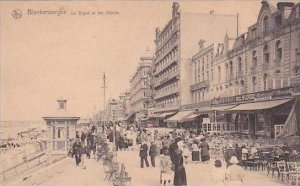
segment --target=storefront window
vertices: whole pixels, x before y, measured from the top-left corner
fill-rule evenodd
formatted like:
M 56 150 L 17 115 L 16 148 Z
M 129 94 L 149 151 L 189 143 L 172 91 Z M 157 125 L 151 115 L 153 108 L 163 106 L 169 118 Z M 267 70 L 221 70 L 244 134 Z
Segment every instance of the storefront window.
M 209 122 L 207 131 L 211 131 L 211 124 Z

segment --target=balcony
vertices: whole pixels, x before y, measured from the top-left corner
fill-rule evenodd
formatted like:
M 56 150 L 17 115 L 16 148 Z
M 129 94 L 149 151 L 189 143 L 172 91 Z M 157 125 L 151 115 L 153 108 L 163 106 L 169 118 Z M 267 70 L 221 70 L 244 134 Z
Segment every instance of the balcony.
M 180 72 L 180 70 L 178 70 L 174 72 L 169 74 L 165 77 L 164 78 L 155 80 L 154 87 L 156 87 L 160 85 L 164 84 L 174 78 L 177 77 L 179 78 Z
M 251 75 L 253 75 L 257 74 L 258 70 L 257 71 L 257 66 L 252 66 L 254 67 L 251 67 L 250 71 Z
M 271 67 L 270 63 L 263 63 L 262 66 L 262 70 L 265 71 L 269 70 Z
M 280 68 L 281 67 L 282 59 L 275 59 L 273 65 L 274 68 Z
M 210 81 L 207 80 L 203 81 L 199 83 L 194 84 L 190 86 L 190 91 L 194 91 L 199 89 L 208 87 L 209 83 L 209 82 Z
M 300 86 L 300 74 L 295 75 L 297 76 L 290 77 L 290 85 L 293 86 Z
M 178 88 L 174 88 L 166 92 L 156 93 L 158 94 L 156 94 L 154 99 L 158 99 L 168 96 L 178 93 L 179 93 L 179 88 L 177 87 Z
M 172 105 L 168 106 L 170 105 L 164 105 L 164 107 L 163 108 L 159 107 L 155 107 L 155 112 L 169 111 L 178 110 L 180 109 L 179 103 L 178 105 L 174 104 Z
M 237 78 L 243 78 L 244 76 L 243 70 L 242 72 L 241 70 L 237 72 Z

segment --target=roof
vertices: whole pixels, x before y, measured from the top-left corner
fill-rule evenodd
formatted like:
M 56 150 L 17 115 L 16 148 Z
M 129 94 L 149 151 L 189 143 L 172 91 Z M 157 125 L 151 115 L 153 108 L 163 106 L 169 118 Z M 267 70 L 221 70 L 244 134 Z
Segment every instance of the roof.
M 227 110 L 236 106 L 237 105 L 226 105 L 224 106 L 213 106 L 211 109 L 211 110 L 216 111 L 223 111 Z
M 283 99 L 279 100 L 267 101 L 251 103 L 241 104 L 237 106 L 227 110 L 231 111 L 244 111 L 259 110 L 263 110 L 272 108 L 283 104 L 288 102 L 292 100 L 293 99 Z
M 167 113 L 163 113 L 159 115 L 155 115 L 154 117 L 163 118 L 169 115 L 172 115 L 176 113 L 174 112 L 165 112 Z
M 75 114 L 70 112 L 69 110 L 65 109 L 58 109 L 51 114 L 47 116 L 46 116 L 42 118 L 46 120 L 47 119 L 75 119 L 79 120 L 81 118 L 75 115 L 77 114 Z

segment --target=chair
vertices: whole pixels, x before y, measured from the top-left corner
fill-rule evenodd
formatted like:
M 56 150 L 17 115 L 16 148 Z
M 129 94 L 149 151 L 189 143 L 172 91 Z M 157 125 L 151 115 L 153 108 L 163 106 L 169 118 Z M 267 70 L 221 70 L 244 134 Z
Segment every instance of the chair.
M 289 170 L 288 172 L 287 166 L 285 161 L 280 161 L 275 164 L 277 164 L 278 174 L 278 180 L 280 179 L 280 175 L 282 179 L 281 180 L 286 182 L 288 178 Z
M 104 180 L 106 180 L 110 181 L 113 177 L 118 171 L 119 170 L 119 166 L 118 163 L 113 162 L 108 166 L 104 166 L 104 170 L 105 176 Z
M 299 184 L 300 186 L 300 162 L 288 162 L 287 164 L 289 172 L 289 180 L 290 184 L 298 186 Z

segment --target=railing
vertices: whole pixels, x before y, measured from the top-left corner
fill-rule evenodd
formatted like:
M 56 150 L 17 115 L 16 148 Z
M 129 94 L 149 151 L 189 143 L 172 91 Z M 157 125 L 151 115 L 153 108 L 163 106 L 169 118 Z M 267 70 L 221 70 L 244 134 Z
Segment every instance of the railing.
M 177 105 L 175 104 L 176 105 L 166 106 L 162 108 L 158 107 L 155 107 L 155 112 L 169 111 L 172 110 L 179 110 L 180 109 L 180 105 L 178 103 Z
M 238 71 L 237 74 L 237 78 L 242 78 L 244 75 L 243 71 Z
M 262 70 L 265 71 L 269 69 L 270 67 L 270 63 L 263 63 L 262 66 Z
M 190 86 L 190 90 L 193 91 L 203 88 L 207 87 L 209 85 L 209 81 L 208 80 L 204 80 L 204 81 L 194 84 Z
M 156 94 L 155 99 L 157 99 L 170 95 L 174 94 L 178 92 L 179 92 L 179 88 L 177 88 L 179 87 L 175 88 L 169 91 L 161 93 Z
M 250 71 L 252 75 L 256 74 L 257 72 L 257 66 L 252 66 L 254 67 L 251 67 Z
M 180 73 L 180 70 L 176 70 L 175 72 L 169 74 L 165 77 L 164 78 L 155 80 L 154 87 L 156 87 L 167 82 L 172 79 L 176 77 L 179 77 Z
M 300 74 L 297 75 L 292 77 L 290 77 L 290 82 L 291 86 L 300 86 Z
M 274 68 L 280 68 L 281 66 L 282 59 L 275 59 L 273 65 Z

